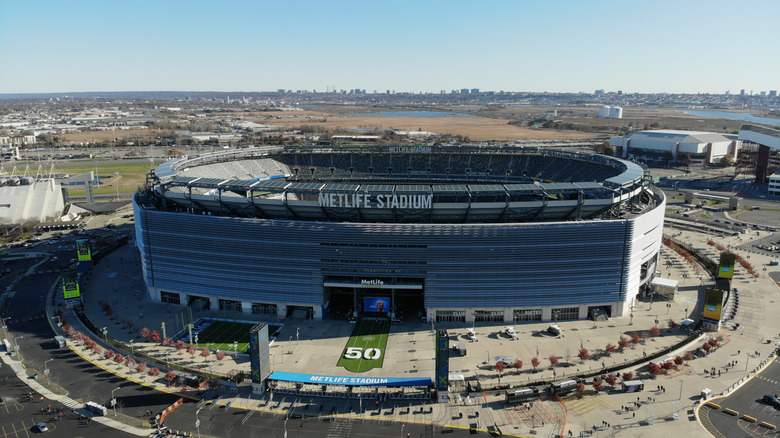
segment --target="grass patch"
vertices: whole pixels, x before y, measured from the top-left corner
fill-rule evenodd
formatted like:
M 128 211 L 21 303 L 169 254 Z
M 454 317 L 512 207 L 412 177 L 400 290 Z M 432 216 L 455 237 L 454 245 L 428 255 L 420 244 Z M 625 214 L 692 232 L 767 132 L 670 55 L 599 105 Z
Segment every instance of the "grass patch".
M 342 366 L 347 370 L 352 372 L 359 373 L 365 372 L 375 368 L 381 368 L 383 364 L 390 324 L 386 321 L 361 320 L 357 325 L 348 341 L 337 365 Z
M 712 219 L 712 217 L 706 214 L 703 213 L 699 215 L 699 217 L 707 219 Z
M 210 349 L 228 352 L 236 351 L 233 349 L 234 342 L 238 342 L 238 352 L 246 352 L 249 345 L 249 331 L 256 324 L 252 323 L 233 322 L 225 321 L 212 321 L 210 325 L 203 330 L 197 335 L 199 341 L 195 345 L 199 348 L 206 347 Z M 269 336 L 271 336 L 281 327 L 269 325 Z
M 145 183 L 147 174 L 152 168 L 150 162 L 120 163 L 105 164 L 103 159 L 95 159 L 86 161 L 78 161 L 78 165 L 72 165 L 55 167 L 56 171 L 75 175 L 92 171 L 97 171 L 97 176 L 102 178 L 100 185 L 93 187 L 93 193 L 98 194 L 112 194 L 117 192 L 116 184 L 118 184 L 120 193 L 132 193 Z M 69 186 L 69 194 L 76 196 L 82 196 L 87 192 L 79 186 Z M 115 178 L 113 174 L 119 172 L 119 177 Z

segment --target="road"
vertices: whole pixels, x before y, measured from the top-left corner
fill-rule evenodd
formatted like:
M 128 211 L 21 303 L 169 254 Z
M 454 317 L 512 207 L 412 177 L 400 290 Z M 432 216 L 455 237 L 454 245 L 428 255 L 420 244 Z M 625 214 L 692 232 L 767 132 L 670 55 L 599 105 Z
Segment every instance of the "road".
M 139 424 L 148 410 L 160 412 L 176 400 L 177 396 L 156 391 L 123 379 L 86 361 L 69 349 L 61 349 L 54 343 L 52 327 L 45 313 L 45 300 L 50 287 L 59 280 L 59 272 L 52 272 L 26 276 L 15 286 L 16 294 L 7 302 L 6 321 L 9 341 L 17 343 L 28 375 L 38 374 L 40 383 L 48 386 L 57 393 L 66 393 L 73 400 L 91 401 L 108 406 L 113 389 L 118 402 L 117 414 L 129 417 Z M 8 377 L 8 382 L 3 385 L 1 396 L 8 401 L 0 412 L 10 414 L 0 416 L 0 424 L 6 436 L 27 436 L 18 432 L 24 426 L 30 429 L 34 423 L 52 418 L 51 414 L 40 414 L 40 410 L 51 402 L 27 401 L 29 388 L 15 376 L 9 366 L 3 366 L 1 378 Z M 65 408 L 66 421 L 57 421 L 56 428 L 75 428 L 79 430 L 62 434 L 62 436 L 96 436 L 111 431 L 111 436 L 130 436 L 93 422 L 88 434 L 79 429 L 86 428 L 85 421 L 62 405 L 54 403 L 53 408 Z M 49 377 L 45 376 L 45 369 L 49 369 Z M 28 260 L 16 262 L 30 264 Z M 19 412 L 26 412 L 20 418 Z
M 716 409 L 702 409 L 701 414 L 704 419 L 703 423 L 708 426 L 708 430 L 716 437 L 754 436 L 765 435 L 768 430 L 759 424 L 763 422 L 775 425 L 780 424 L 780 409 L 766 404 L 761 401 L 764 394 L 780 394 L 780 364 L 776 358 L 763 372 L 755 377 L 735 392 L 724 398 L 715 401 L 725 409 L 730 409 L 739 413 L 738 417 Z M 747 415 L 756 419 L 755 423 L 739 420 L 742 415 Z M 757 365 L 760 358 L 752 356 L 753 366 Z M 745 364 L 750 367 L 750 362 Z M 741 363 L 737 366 L 742 367 Z

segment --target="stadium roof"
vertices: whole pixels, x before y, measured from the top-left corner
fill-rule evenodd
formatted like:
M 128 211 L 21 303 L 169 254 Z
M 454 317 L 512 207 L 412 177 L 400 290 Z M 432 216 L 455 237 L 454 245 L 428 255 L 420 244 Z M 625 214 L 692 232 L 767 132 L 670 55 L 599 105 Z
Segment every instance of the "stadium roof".
M 491 193 L 556 193 L 586 191 L 590 192 L 599 191 L 613 191 L 600 183 L 592 182 L 560 183 L 517 184 L 416 184 L 412 185 L 404 184 L 365 184 L 343 183 L 307 183 L 291 182 L 280 179 L 252 182 L 236 180 L 209 178 L 175 177 L 165 185 L 173 187 L 179 186 L 193 188 L 218 189 L 241 192 L 270 192 L 315 193 L 319 192 L 352 193 L 364 192 L 369 193 L 442 194 Z M 630 178 L 621 178 L 615 177 L 610 180 L 630 180 Z
M 628 138 L 639 138 L 643 137 L 656 139 L 660 139 L 683 143 L 705 143 L 730 142 L 731 140 L 721 134 L 709 132 L 674 130 L 649 130 L 647 131 L 638 131 L 629 135 Z

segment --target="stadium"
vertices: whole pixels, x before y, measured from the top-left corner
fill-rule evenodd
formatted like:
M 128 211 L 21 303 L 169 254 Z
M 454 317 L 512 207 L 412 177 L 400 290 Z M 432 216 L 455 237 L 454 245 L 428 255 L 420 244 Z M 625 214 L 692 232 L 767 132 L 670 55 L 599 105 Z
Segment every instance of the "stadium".
M 141 256 L 144 280 L 151 298 L 165 303 L 252 314 L 265 319 L 288 317 L 323 319 L 375 316 L 399 322 L 405 317 L 444 322 L 505 322 L 583 319 L 599 314 L 611 317 L 626 316 L 655 273 L 661 243 L 665 198 L 640 165 L 629 161 L 593 154 L 529 147 L 284 146 L 243 149 L 189 157 L 165 163 L 150 173 L 146 187 L 134 197 L 135 241 Z

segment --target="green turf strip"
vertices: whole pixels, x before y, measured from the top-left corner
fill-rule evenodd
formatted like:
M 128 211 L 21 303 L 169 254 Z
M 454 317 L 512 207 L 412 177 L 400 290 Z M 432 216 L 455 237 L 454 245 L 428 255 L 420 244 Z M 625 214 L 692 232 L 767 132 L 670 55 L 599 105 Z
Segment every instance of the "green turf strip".
M 381 321 L 365 320 L 358 323 L 348 341 L 337 365 L 342 366 L 349 371 L 359 373 L 382 367 L 386 350 L 386 345 L 390 327 L 389 323 L 385 321 Z M 374 359 L 367 359 L 365 354 L 368 349 L 379 349 L 379 356 Z M 354 355 L 360 354 L 359 358 L 352 359 L 346 357 L 351 354 Z M 369 351 L 368 355 L 375 354 L 375 351 Z
M 249 331 L 256 324 L 224 321 L 214 321 L 199 334 L 197 348 L 207 347 L 213 350 L 221 350 L 227 353 L 233 352 L 233 342 L 238 342 L 238 352 L 246 352 L 249 344 Z M 269 334 L 273 331 L 277 330 L 279 326 L 269 326 Z

